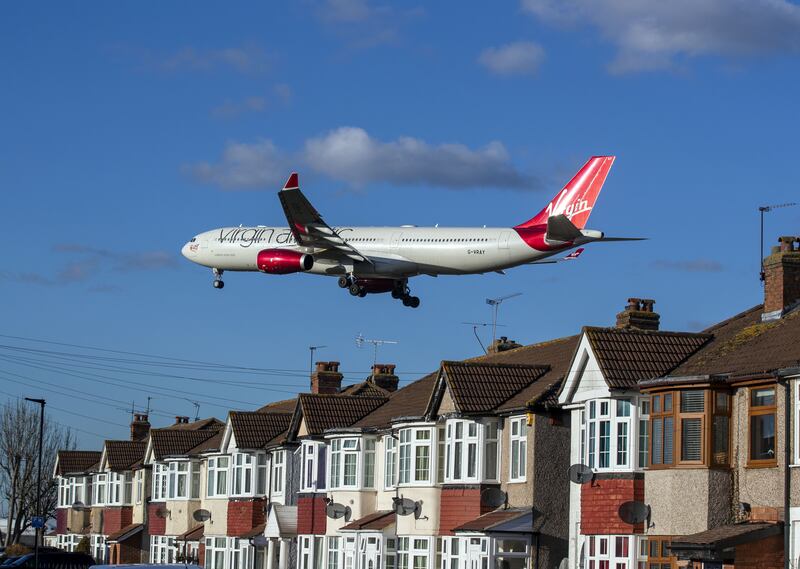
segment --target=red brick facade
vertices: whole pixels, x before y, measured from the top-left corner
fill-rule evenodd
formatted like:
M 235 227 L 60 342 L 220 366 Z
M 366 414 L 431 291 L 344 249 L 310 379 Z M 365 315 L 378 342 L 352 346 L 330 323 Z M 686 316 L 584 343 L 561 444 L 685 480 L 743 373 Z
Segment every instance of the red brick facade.
M 201 568 L 205 566 L 205 544 L 204 540 L 201 539 L 198 549 L 198 564 Z
M 298 497 L 297 510 L 297 530 L 298 534 L 307 534 L 324 535 L 326 531 L 326 508 L 325 495 L 302 495 Z
M 67 520 L 68 510 L 64 508 L 60 508 L 56 510 L 56 533 L 61 534 L 67 533 Z
M 736 547 L 734 564 L 736 569 L 782 569 L 784 566 L 784 547 L 782 535 L 776 535 L 767 538 L 742 545 Z
M 440 535 L 453 535 L 453 529 L 494 509 L 481 504 L 481 491 L 490 486 L 447 486 L 442 489 L 440 507 Z
M 148 506 L 148 531 L 149 535 L 165 535 L 166 531 L 166 518 L 160 517 L 156 515 L 156 512 L 161 509 L 165 508 L 165 503 L 150 503 Z
M 258 525 L 264 523 L 265 519 L 264 509 L 266 505 L 266 499 L 244 499 L 240 500 L 231 500 L 228 502 L 227 515 L 227 535 L 233 537 L 238 537 L 248 532 Z
M 119 506 L 115 507 L 108 507 L 104 508 L 103 517 L 103 534 L 108 535 L 114 533 L 131 524 L 133 509 L 129 506 Z
M 622 521 L 618 515 L 619 507 L 624 503 L 630 501 L 644 501 L 644 479 L 641 477 L 601 478 L 581 486 L 581 534 L 586 535 L 599 535 L 644 533 L 644 524 L 631 525 Z

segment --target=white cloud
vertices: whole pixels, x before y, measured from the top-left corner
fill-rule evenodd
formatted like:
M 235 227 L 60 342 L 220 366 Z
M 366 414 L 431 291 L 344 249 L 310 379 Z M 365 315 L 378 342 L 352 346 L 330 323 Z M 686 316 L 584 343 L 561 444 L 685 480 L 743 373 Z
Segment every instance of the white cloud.
M 535 43 L 527 41 L 521 41 L 497 47 L 491 47 L 484 50 L 478 58 L 478 62 L 493 73 L 500 75 L 534 75 L 537 71 L 544 59 L 544 51 L 542 47 Z
M 675 67 L 680 59 L 704 56 L 736 57 L 785 53 L 797 53 L 800 49 L 800 6 L 784 0 L 674 0 L 667 2 L 660 0 L 522 0 L 523 8 L 545 22 L 565 26 L 588 25 L 598 29 L 605 38 L 617 47 L 617 54 L 608 67 L 613 72 L 620 73 L 661 69 Z
M 236 47 L 228 47 L 215 50 L 198 50 L 192 47 L 186 47 L 170 55 L 161 58 L 157 65 L 161 69 L 166 71 L 189 70 L 198 70 L 203 71 L 218 68 L 229 68 L 242 73 L 258 73 L 270 69 L 273 58 L 260 47 L 253 45 Z
M 308 139 L 300 152 L 294 154 L 293 166 L 301 165 L 327 177 L 357 188 L 373 183 L 386 183 L 399 186 L 429 185 L 450 188 L 502 187 L 517 189 L 536 189 L 539 183 L 534 177 L 521 171 L 513 165 L 508 152 L 502 143 L 494 141 L 482 148 L 472 149 L 462 144 L 452 143 L 434 145 L 416 138 L 403 137 L 390 141 L 381 141 L 371 137 L 364 129 L 353 127 L 341 127 L 320 136 Z M 213 164 L 207 162 L 186 166 L 185 170 L 201 181 L 218 185 L 226 189 L 243 188 L 274 188 L 285 179 L 290 169 L 290 155 L 281 151 L 270 140 L 262 140 L 253 144 L 231 143 L 227 145 L 219 162 Z
M 211 112 L 213 116 L 224 118 L 230 118 L 238 116 L 245 113 L 256 112 L 263 112 L 267 106 L 267 102 L 266 98 L 258 96 L 252 96 L 239 101 L 226 100 L 224 103 L 214 108 Z

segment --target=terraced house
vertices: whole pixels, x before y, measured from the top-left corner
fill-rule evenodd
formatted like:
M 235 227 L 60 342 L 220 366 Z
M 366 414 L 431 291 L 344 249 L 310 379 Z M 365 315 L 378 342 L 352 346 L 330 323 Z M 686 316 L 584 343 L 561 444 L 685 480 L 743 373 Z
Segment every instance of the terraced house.
M 376 363 L 366 381 L 345 387 L 338 362 L 318 362 L 311 376 L 311 392 L 249 412 L 231 411 L 225 421 L 180 419 L 169 427 L 151 430 L 145 416 L 134 417 L 131 441 L 107 441 L 100 452 L 64 451 L 58 455 L 59 505 L 56 544 L 70 550 L 86 536 L 98 561 L 198 562 L 209 569 L 579 569 L 654 569 L 742 567 L 800 566 L 800 451 L 796 443 L 800 421 L 800 240 L 787 237 L 766 261 L 765 302 L 701 332 L 663 331 L 652 300 L 631 298 L 612 327 L 585 327 L 576 335 L 527 346 L 501 340 L 486 355 L 464 361 L 443 361 L 437 371 L 401 387 L 393 365 Z

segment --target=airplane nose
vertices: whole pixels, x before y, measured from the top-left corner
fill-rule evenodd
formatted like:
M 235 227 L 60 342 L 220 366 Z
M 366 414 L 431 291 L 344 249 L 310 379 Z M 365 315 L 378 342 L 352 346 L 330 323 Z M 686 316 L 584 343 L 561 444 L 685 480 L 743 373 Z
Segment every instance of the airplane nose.
M 181 253 L 184 257 L 188 258 L 189 256 L 189 244 L 188 242 L 182 247 L 181 252 Z

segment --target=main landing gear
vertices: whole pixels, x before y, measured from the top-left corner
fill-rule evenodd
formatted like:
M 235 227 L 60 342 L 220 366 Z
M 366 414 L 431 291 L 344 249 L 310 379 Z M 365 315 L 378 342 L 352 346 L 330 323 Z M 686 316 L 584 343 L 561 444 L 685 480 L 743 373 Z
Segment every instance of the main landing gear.
M 363 297 L 370 293 L 374 294 L 381 293 L 390 292 L 393 298 L 401 300 L 405 306 L 416 308 L 420 305 L 420 299 L 415 296 L 411 296 L 406 280 L 394 280 L 379 278 L 357 278 L 352 275 L 341 275 L 338 280 L 338 284 L 340 287 L 348 290 L 352 296 Z
M 401 300 L 404 306 L 415 308 L 419 307 L 420 303 L 420 299 L 418 297 L 410 295 L 410 289 L 407 285 L 407 281 L 397 281 L 394 288 L 391 293 L 393 298 Z
M 214 280 L 212 284 L 215 289 L 221 289 L 224 287 L 224 283 L 220 276 L 225 272 L 221 269 L 213 268 L 212 271 L 214 275 Z

